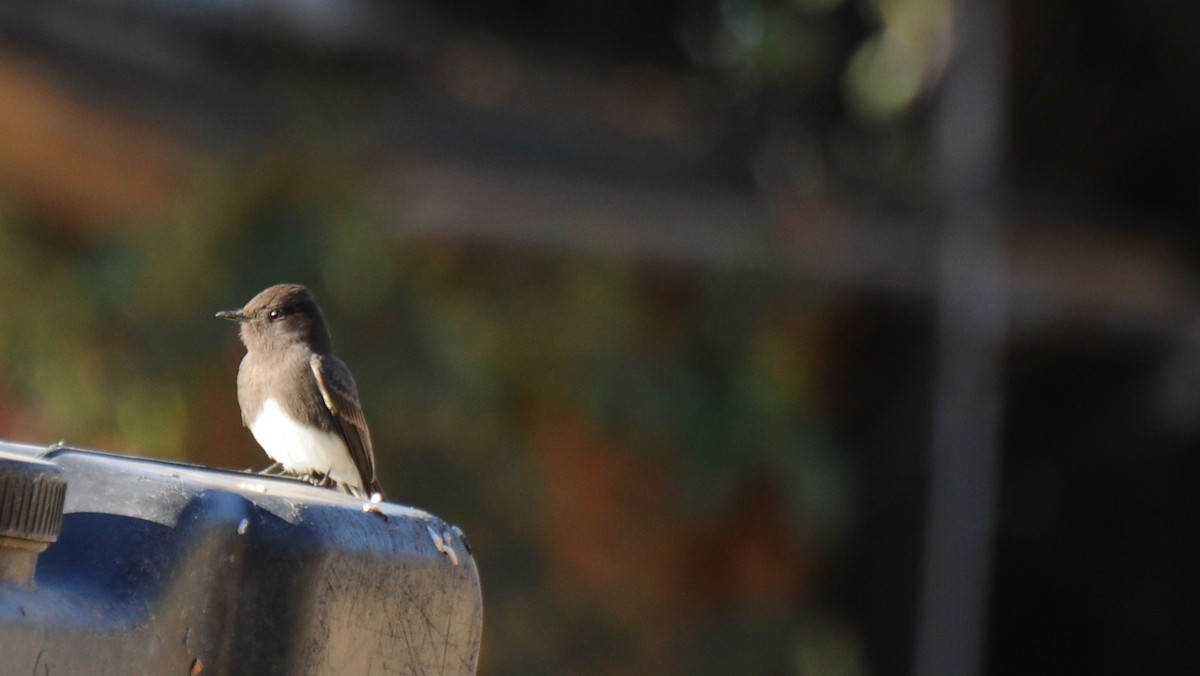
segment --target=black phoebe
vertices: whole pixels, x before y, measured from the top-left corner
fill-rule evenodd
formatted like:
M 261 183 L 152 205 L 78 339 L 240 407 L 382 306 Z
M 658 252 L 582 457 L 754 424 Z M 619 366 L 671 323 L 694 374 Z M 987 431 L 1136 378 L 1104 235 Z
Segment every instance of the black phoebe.
M 320 309 L 306 287 L 294 284 L 280 284 L 265 289 L 239 310 L 217 312 L 216 316 L 239 322 L 241 339 L 248 351 L 240 364 L 237 380 L 239 403 L 244 423 L 267 454 L 289 474 L 328 477 L 351 494 L 365 498 L 383 494 L 376 477 L 372 445 L 354 379 L 345 364 L 334 355 L 330 335 Z

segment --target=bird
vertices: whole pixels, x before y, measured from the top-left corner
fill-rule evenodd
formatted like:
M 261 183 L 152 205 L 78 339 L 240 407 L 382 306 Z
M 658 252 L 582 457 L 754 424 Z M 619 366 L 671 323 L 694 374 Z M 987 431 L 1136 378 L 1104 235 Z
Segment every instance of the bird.
M 239 336 L 246 349 L 237 374 L 237 395 L 243 423 L 275 464 L 262 471 L 266 473 L 278 466 L 288 474 L 303 477 L 320 486 L 331 483 L 351 495 L 376 501 L 383 500 L 383 491 L 377 478 L 373 447 L 354 379 L 346 364 L 334 354 L 332 340 L 324 316 L 311 291 L 299 284 L 276 284 L 258 293 L 239 309 L 216 312 L 216 316 L 239 324 Z

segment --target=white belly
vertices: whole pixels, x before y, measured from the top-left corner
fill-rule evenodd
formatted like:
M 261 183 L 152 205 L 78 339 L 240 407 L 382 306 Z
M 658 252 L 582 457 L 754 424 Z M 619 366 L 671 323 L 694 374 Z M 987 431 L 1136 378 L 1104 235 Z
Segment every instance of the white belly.
M 325 474 L 342 485 L 349 485 L 362 489 L 360 478 L 343 439 L 335 434 L 300 425 L 283 411 L 274 398 L 265 401 L 258 415 L 250 425 L 252 434 L 268 455 L 290 472 L 302 474 L 315 472 Z

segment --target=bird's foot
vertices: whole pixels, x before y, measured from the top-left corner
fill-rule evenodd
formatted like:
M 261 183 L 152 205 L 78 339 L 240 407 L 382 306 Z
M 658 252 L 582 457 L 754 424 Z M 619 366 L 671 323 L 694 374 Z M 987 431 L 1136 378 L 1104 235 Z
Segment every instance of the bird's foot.
M 333 487 L 336 483 L 328 474 L 314 471 L 299 476 L 301 479 L 316 487 L 327 488 Z
M 270 465 L 258 471 L 258 475 L 277 476 L 284 474 L 286 470 L 283 468 L 282 464 L 278 462 L 275 462 Z

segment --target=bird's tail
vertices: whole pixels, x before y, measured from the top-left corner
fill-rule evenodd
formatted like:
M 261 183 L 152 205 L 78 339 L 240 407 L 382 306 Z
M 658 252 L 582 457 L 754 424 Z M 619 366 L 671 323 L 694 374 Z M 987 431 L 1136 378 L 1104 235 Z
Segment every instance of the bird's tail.
M 386 497 L 380 484 L 376 478 L 372 477 L 367 484 L 367 498 L 374 502 L 381 502 L 386 501 Z

